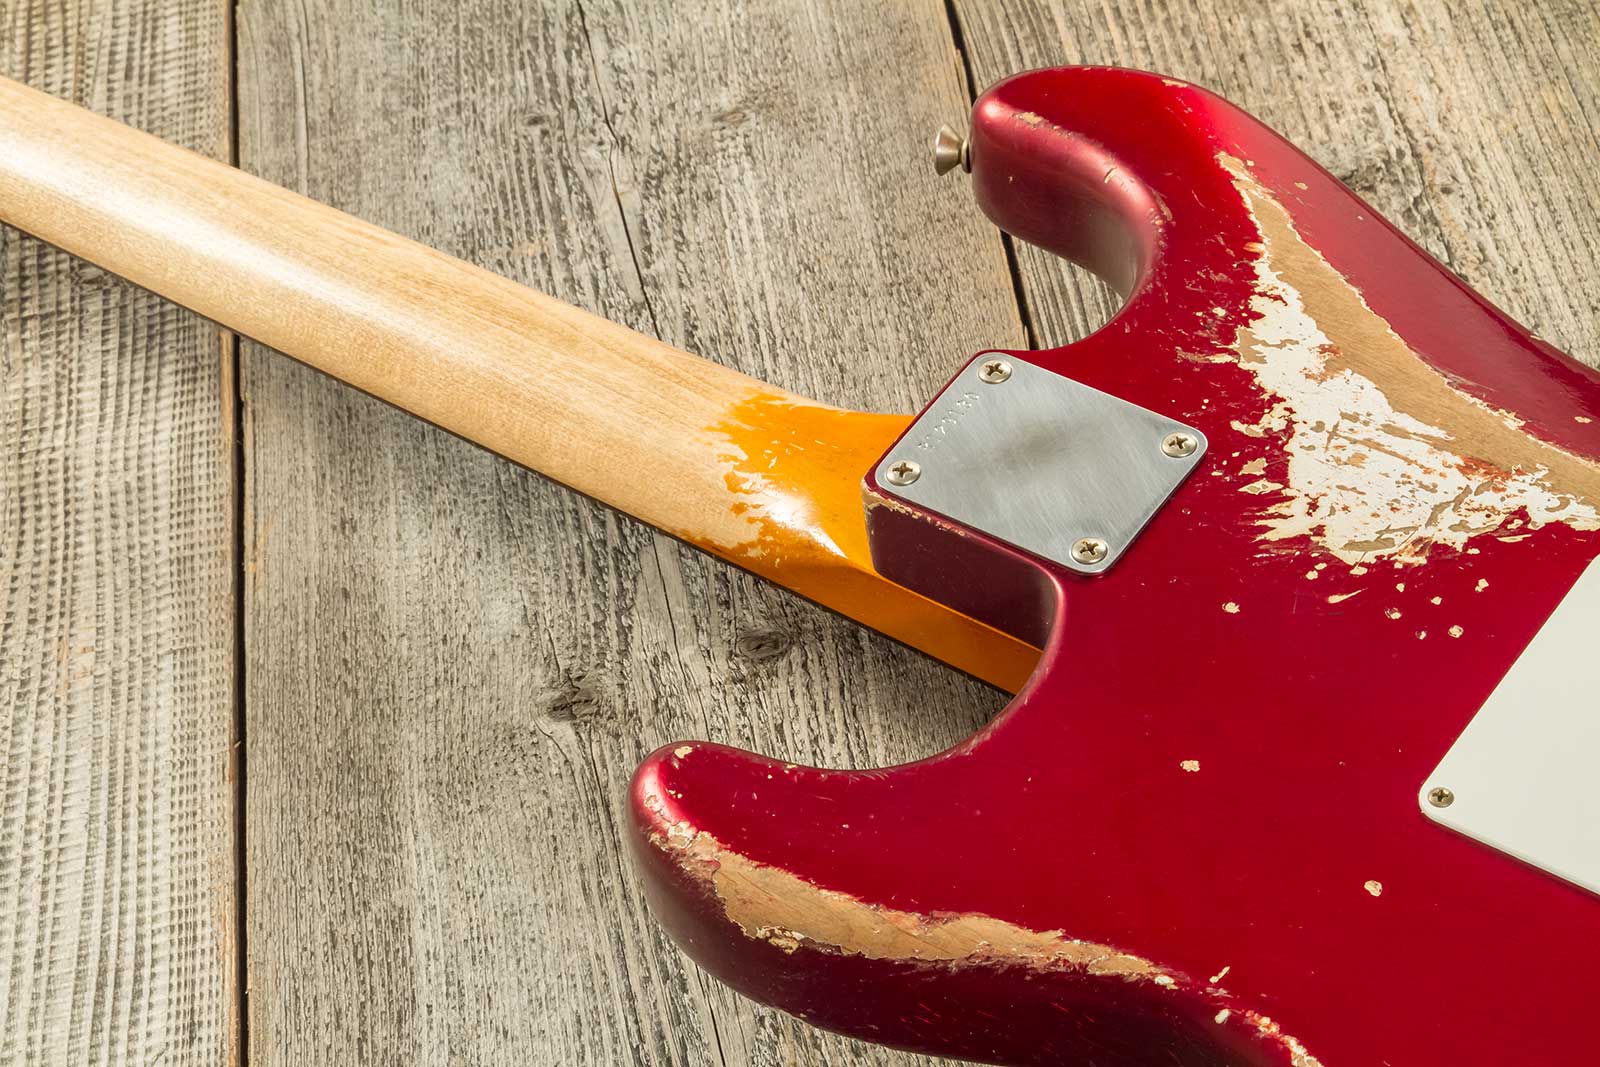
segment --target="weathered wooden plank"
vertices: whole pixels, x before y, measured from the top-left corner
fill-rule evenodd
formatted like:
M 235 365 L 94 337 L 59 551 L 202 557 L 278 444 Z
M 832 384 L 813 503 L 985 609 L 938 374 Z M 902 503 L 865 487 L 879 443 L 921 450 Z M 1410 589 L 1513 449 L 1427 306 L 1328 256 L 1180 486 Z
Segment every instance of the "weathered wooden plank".
M 0 642 L 0 1063 L 223 1063 L 237 1048 L 236 920 L 231 751 L 235 706 L 233 349 L 215 327 L 14 231 L 3 231 L 0 245 Z M 93 2 L 0 4 L 0 71 L 216 157 L 231 152 L 228 3 Z
M 1590 363 L 1600 363 L 1600 221 L 1593 210 L 1594 162 L 1600 148 L 1600 7 L 1584 0 L 1532 5 L 1482 0 L 1466 4 L 1375 2 L 1357 5 L 1331 0 L 1267 7 L 1245 2 L 1200 5 L 1156 2 L 1125 6 L 1022 0 L 956 0 L 959 26 L 974 79 L 980 87 L 1016 70 L 1067 62 L 1102 63 L 1151 69 L 1204 84 L 1253 112 L 1311 154 L 1457 273 L 1558 347 Z M 1027 247 L 1018 249 L 1026 303 L 1042 343 L 1062 343 L 1102 323 L 1114 308 L 1105 290 L 1075 269 Z
M 1001 703 L 998 695 L 267 353 L 246 353 L 251 1057 L 258 1065 L 321 1060 L 354 1047 L 374 1061 L 509 1063 L 908 1063 L 912 1059 L 828 1036 L 736 998 L 691 968 L 651 924 L 619 848 L 619 803 L 634 764 L 658 743 L 704 736 L 820 764 L 864 766 L 927 754 L 970 732 Z M 941 4 L 521 4 L 498 0 L 391 5 L 254 0 L 240 6 L 241 156 L 247 168 L 664 339 L 826 401 L 909 411 L 977 346 L 1022 340 L 999 238 L 928 165 L 927 135 L 967 106 Z
M 816 1033 L 736 1000 L 683 963 L 650 927 L 616 848 L 616 801 L 633 761 L 661 740 L 702 735 L 813 762 L 866 765 L 930 750 L 967 731 L 999 701 L 823 615 L 279 360 L 249 356 L 249 558 L 253 1049 L 263 1061 L 308 1059 L 357 1045 L 373 1058 L 539 1062 L 910 1062 Z M 559 5 L 535 13 L 506 2 L 380 6 L 243 4 L 243 155 L 251 169 L 674 342 L 834 402 L 912 406 L 972 347 L 1018 339 L 1001 261 L 956 179 L 930 186 L 921 143 L 928 127 L 965 110 L 945 32 L 932 6 Z M 1580 186 L 1593 141 L 1592 15 L 1584 10 L 1303 5 L 1288 9 L 958 4 L 976 82 L 1040 63 L 1098 60 L 1159 68 L 1221 89 L 1305 145 L 1446 260 L 1568 350 L 1593 353 L 1593 260 L 1595 233 Z M 1018 253 L 1031 323 L 1043 344 L 1067 340 L 1110 314 L 1103 293 L 1026 248 Z

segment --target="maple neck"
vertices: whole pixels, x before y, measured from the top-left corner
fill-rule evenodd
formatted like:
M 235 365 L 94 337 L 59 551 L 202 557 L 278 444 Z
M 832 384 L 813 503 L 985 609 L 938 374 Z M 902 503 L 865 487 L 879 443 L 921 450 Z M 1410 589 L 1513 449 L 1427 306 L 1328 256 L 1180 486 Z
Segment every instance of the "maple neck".
M 848 412 L 814 402 L 661 342 L 217 162 L 8 80 L 0 79 L 0 220 L 479 445 L 996 683 L 1016 688 L 1032 668 L 1035 650 L 886 582 L 871 567 L 860 498 L 860 478 L 904 426 L 905 418 Z
M 654 524 L 678 530 L 690 525 L 670 505 L 701 513 L 708 444 L 683 430 L 715 425 L 732 405 L 758 395 L 797 402 L 801 399 L 234 169 L 14 83 L 0 81 L 0 209 L 6 222 L 390 403 Z

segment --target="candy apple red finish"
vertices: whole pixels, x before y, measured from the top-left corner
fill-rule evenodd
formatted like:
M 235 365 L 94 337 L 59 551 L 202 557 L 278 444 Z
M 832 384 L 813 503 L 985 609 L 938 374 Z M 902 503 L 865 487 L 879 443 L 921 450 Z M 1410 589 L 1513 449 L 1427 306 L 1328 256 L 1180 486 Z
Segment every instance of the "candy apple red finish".
M 654 910 L 696 961 L 742 992 L 835 1030 L 891 1045 L 995 1063 L 1474 1067 L 1582 1062 L 1593 1057 L 1588 975 L 1600 942 L 1600 897 L 1433 822 L 1419 809 L 1418 789 L 1600 549 L 1600 375 L 1553 350 L 1465 285 L 1305 155 L 1241 110 L 1195 85 L 1117 68 L 1064 68 L 1017 75 L 976 102 L 969 138 L 970 177 L 980 207 L 1003 229 L 1096 271 L 1127 296 L 1122 312 L 1092 336 L 1063 348 L 1014 356 L 1201 430 L 1209 447 L 1195 469 L 1107 572 L 1087 576 L 865 485 L 875 565 L 887 576 L 1045 646 L 1034 678 L 982 733 L 938 756 L 889 770 L 821 771 L 698 741 L 664 747 L 639 769 L 632 792 L 637 854 Z

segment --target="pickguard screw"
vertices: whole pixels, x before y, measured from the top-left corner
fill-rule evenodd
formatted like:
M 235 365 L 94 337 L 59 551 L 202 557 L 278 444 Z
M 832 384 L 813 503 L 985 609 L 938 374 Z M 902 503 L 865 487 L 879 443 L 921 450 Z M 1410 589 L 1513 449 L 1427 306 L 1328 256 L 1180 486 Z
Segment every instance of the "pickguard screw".
M 1449 789 L 1444 787 L 1435 787 L 1428 792 L 1427 799 L 1432 806 L 1439 808 L 1449 807 L 1455 799 L 1453 792 Z
M 914 461 L 906 460 L 898 460 L 887 468 L 886 478 L 891 485 L 904 486 L 912 484 L 919 478 L 921 470 L 920 465 Z
M 1089 537 L 1080 539 L 1072 546 L 1071 553 L 1072 557 L 1077 563 L 1087 565 L 1100 563 L 1106 558 L 1109 552 L 1109 545 L 1104 539 Z
M 1007 361 L 1000 359 L 989 359 L 980 365 L 978 375 L 981 381 L 988 384 L 999 384 L 1008 380 L 1012 374 L 1012 367 Z
M 1174 458 L 1183 458 L 1193 455 L 1198 447 L 1198 440 L 1195 435 L 1184 432 L 1174 432 L 1167 435 L 1162 442 L 1162 450 L 1165 455 Z

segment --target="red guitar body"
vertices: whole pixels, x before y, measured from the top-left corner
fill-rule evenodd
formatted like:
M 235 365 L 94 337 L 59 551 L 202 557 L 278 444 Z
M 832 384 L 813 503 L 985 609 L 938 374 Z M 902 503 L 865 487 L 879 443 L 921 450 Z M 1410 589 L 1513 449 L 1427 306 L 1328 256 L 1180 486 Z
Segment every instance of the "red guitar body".
M 995 1063 L 1477 1067 L 1593 1062 L 1590 973 L 1600 942 L 1600 897 L 1435 824 L 1418 809 L 1418 789 L 1600 548 L 1600 376 L 1553 350 L 1468 288 L 1306 156 L 1241 110 L 1192 85 L 1126 70 L 1073 68 L 1024 73 L 978 100 L 969 139 L 977 201 L 1001 228 L 1095 270 L 1128 296 L 1120 315 L 1081 343 L 1019 357 L 1202 430 L 1210 445 L 1199 466 L 1107 573 L 1085 577 L 888 498 L 870 477 L 865 485 L 875 562 L 885 575 L 1043 645 L 1035 676 L 984 732 L 940 756 L 883 771 L 821 771 L 701 742 L 667 746 L 642 765 L 632 790 L 637 852 L 655 911 L 695 960 L 740 991 L 834 1030 L 897 1046 Z

